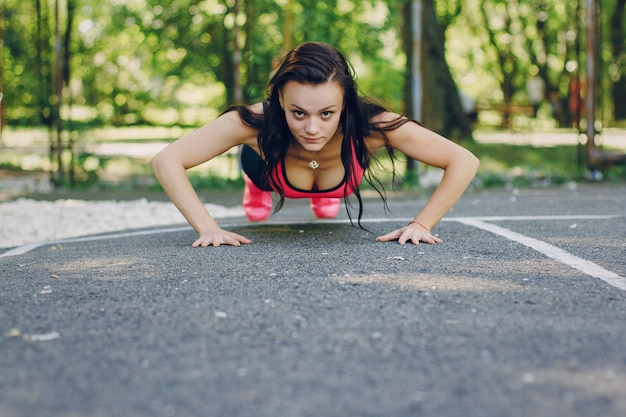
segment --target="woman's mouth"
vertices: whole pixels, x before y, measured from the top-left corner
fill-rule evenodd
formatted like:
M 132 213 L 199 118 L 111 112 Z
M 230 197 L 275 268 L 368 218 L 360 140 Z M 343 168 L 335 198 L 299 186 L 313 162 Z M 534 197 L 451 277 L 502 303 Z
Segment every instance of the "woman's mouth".
M 315 138 L 303 137 L 303 140 L 307 142 L 317 142 L 321 140 L 321 138 Z

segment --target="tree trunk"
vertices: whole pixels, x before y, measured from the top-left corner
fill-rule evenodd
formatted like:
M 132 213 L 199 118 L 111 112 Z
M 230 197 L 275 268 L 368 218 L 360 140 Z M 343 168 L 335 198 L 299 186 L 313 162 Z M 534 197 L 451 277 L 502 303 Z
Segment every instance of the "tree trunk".
M 55 0 L 54 5 L 54 78 L 55 82 L 54 87 L 54 99 L 52 115 L 52 119 L 54 127 L 54 133 L 51 137 L 51 156 L 54 164 L 56 162 L 56 174 L 52 173 L 53 177 L 53 181 L 57 186 L 62 184 L 64 178 L 63 149 L 62 139 L 63 123 L 61 115 L 61 106 L 63 101 L 62 46 L 60 34 L 59 0 Z
M 406 115 L 418 121 L 422 122 L 422 91 L 423 71 L 419 63 L 422 57 L 423 43 L 423 0 L 412 0 L 405 3 L 403 7 L 402 13 L 405 23 L 402 28 L 402 35 L 407 67 L 405 75 L 404 102 L 404 111 Z M 417 161 L 407 156 L 406 161 L 406 169 L 403 181 L 412 185 L 417 183 Z
M 5 22 L 4 15 L 4 8 L 0 5 L 0 146 L 4 146 L 3 137 L 3 128 L 6 122 L 6 107 L 3 100 L 4 92 L 4 63 L 3 59 L 4 55 L 4 26 Z
M 63 43 L 64 43 L 63 58 L 63 84 L 66 88 L 67 92 L 67 104 L 69 108 L 66 124 L 67 141 L 66 145 L 69 152 L 69 161 L 68 170 L 70 185 L 75 186 L 76 184 L 75 169 L 76 160 L 75 162 L 74 141 L 72 133 L 73 129 L 71 117 L 71 111 L 73 102 L 71 89 L 70 88 L 71 66 L 71 38 L 74 15 L 74 0 L 67 0 L 66 8 L 67 16 L 65 31 Z
M 424 28 L 424 78 L 423 85 L 424 91 L 423 100 L 422 121 L 425 126 L 447 137 L 457 140 L 471 139 L 471 128 L 469 119 L 462 107 L 458 90 L 445 57 L 445 36 L 443 28 L 437 19 L 434 7 L 433 0 L 423 0 Z
M 242 104 L 243 97 L 242 93 L 241 76 L 241 68 L 242 56 L 239 41 L 239 27 L 238 23 L 239 9 L 239 0 L 234 0 L 232 12 L 234 16 L 234 20 L 232 36 L 233 60 L 233 77 L 234 98 L 235 104 Z
M 37 25 L 36 23 L 35 44 L 36 48 L 35 65 L 35 73 L 39 81 L 39 91 L 38 98 L 41 123 L 49 129 L 52 127 L 51 111 L 49 98 L 53 92 L 52 79 L 50 64 L 49 42 L 50 36 L 47 2 L 40 0 L 35 0 Z
M 235 99 L 234 76 L 234 67 L 232 39 L 232 30 L 227 27 L 226 18 L 230 12 L 231 14 L 233 9 L 227 7 L 225 14 L 222 16 L 223 44 L 222 60 L 220 66 L 222 79 L 225 86 L 226 96 L 226 102 L 230 104 L 234 103 Z
M 518 72 L 518 65 L 517 60 L 512 51 L 510 46 L 498 44 L 497 33 L 489 25 L 490 20 L 489 11 L 487 11 L 485 2 L 481 2 L 480 11 L 482 19 L 488 35 L 489 43 L 494 49 L 497 55 L 497 62 L 501 72 L 500 86 L 503 94 L 504 106 L 502 121 L 502 127 L 510 127 L 510 109 L 512 102 L 513 95 L 515 91 L 513 80 Z M 512 33 L 511 25 L 512 25 L 510 14 L 507 13 L 504 24 L 504 32 Z
M 611 20 L 611 25 L 612 29 L 610 38 L 611 42 L 612 54 L 614 62 L 613 63 L 618 69 L 619 78 L 615 80 L 612 86 L 612 95 L 614 107 L 614 120 L 626 120 L 626 51 L 623 47 L 626 34 L 624 30 L 624 24 L 626 9 L 626 0 L 617 0 L 616 5 Z
M 283 17 L 284 21 L 283 26 L 283 36 L 282 55 L 283 55 L 290 51 L 293 47 L 293 38 L 295 17 L 294 14 L 294 0 L 287 0 L 286 4 L 283 8 Z
M 249 0 L 244 2 L 243 7 L 246 18 L 243 28 L 245 39 L 242 54 L 242 61 L 246 69 L 246 78 L 244 83 L 247 87 L 242 90 L 243 100 L 245 102 L 251 102 L 251 87 L 257 84 L 254 75 L 258 72 L 253 57 L 252 39 L 256 36 L 254 29 L 253 19 L 249 18 L 251 16 L 257 16 L 258 14 L 255 2 Z
M 405 113 L 420 122 L 426 127 L 445 136 L 458 140 L 471 138 L 471 128 L 469 120 L 462 107 L 458 90 L 445 59 L 445 41 L 444 30 L 438 21 L 434 9 L 433 0 L 413 0 L 405 3 L 402 11 L 405 21 L 402 35 L 407 64 L 407 71 L 405 79 Z M 405 181 L 410 184 L 417 183 L 417 163 L 411 158 L 407 158 Z

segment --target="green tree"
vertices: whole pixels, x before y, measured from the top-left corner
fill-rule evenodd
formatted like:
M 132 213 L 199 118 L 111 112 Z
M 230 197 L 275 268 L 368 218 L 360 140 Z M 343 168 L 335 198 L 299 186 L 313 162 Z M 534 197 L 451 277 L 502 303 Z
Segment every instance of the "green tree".
M 460 96 L 456 83 L 451 73 L 446 57 L 445 31 L 453 23 L 463 10 L 460 1 L 453 1 L 445 2 L 447 6 L 437 14 L 434 5 L 431 1 L 424 1 L 426 54 L 425 87 L 425 119 L 430 127 L 446 136 L 452 136 L 459 140 L 471 137 L 471 129 L 470 122 L 461 105 Z
M 305 40 L 321 40 L 337 45 L 354 64 L 362 91 L 398 111 L 405 111 L 404 90 L 407 67 L 402 37 L 405 0 L 333 0 L 321 2 L 310 0 L 238 0 L 239 10 L 235 13 L 232 0 L 131 1 L 59 0 L 61 5 L 76 6 L 73 14 L 64 13 L 63 49 L 71 60 L 64 70 L 72 105 L 91 115 L 90 123 L 136 124 L 147 123 L 196 125 L 211 119 L 221 107 L 235 100 L 233 61 L 236 49 L 242 52 L 238 74 L 241 81 L 243 101 L 256 101 L 265 97 L 265 85 L 277 58 L 296 43 Z M 446 75 L 445 62 L 453 76 L 447 80 L 441 78 L 432 85 L 460 84 L 466 92 L 489 102 L 524 103 L 526 78 L 530 67 L 536 66 L 547 87 L 548 94 L 555 93 L 567 101 L 569 81 L 580 67 L 584 43 L 580 38 L 581 21 L 576 9 L 583 1 L 545 0 L 429 0 L 424 2 L 437 16 L 428 18 L 426 31 L 432 55 L 428 75 Z M 3 0 L 3 89 L 7 123 L 13 125 L 51 124 L 54 73 L 52 0 Z M 599 16 L 603 39 L 601 50 L 605 108 L 613 111 L 616 119 L 623 118 L 625 81 L 624 0 L 598 0 L 602 11 Z M 439 88 L 430 88 L 428 108 L 432 113 L 428 116 L 438 131 L 460 129 L 452 91 L 439 95 Z M 239 31 L 237 49 L 233 43 L 235 29 Z M 442 108 L 437 102 L 449 100 Z M 435 56 L 445 52 L 445 59 Z
M 50 66 L 51 31 L 49 24 L 47 4 L 38 1 L 32 2 L 24 2 L 17 0 L 3 0 L 3 50 L 3 76 L 4 80 L 3 103 L 6 109 L 7 124 L 24 124 L 28 125 L 39 124 L 50 125 L 50 119 L 51 113 L 49 99 L 52 88 L 52 72 Z

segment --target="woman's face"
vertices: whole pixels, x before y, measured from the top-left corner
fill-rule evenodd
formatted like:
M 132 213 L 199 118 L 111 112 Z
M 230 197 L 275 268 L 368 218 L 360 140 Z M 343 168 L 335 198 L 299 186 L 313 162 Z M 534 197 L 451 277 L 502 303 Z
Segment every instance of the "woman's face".
M 295 139 L 305 150 L 315 152 L 320 151 L 339 131 L 339 123 L 343 107 L 343 88 L 336 80 L 317 85 L 305 84 L 294 81 L 288 81 L 279 94 L 280 104 L 284 110 L 287 123 L 291 132 Z

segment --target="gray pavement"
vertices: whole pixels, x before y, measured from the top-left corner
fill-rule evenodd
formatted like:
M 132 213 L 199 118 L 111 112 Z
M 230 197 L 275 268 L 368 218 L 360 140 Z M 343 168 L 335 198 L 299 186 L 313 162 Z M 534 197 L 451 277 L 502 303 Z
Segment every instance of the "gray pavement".
M 191 249 L 194 233 L 184 225 L 72 240 L 0 254 L 2 288 L 0 303 L 0 417 L 63 416 L 471 416 L 616 416 L 626 416 L 626 185 L 587 184 L 573 189 L 566 187 L 514 191 L 469 191 L 435 231 L 445 242 L 438 246 L 377 243 L 373 239 L 408 220 L 426 200 L 424 196 L 404 195 L 392 198 L 387 218 L 378 199 L 368 199 L 363 230 L 351 226 L 344 215 L 336 221 L 314 221 L 304 202 L 291 202 L 266 224 L 250 224 L 241 219 L 230 219 L 222 223 L 254 240 L 252 246 Z

